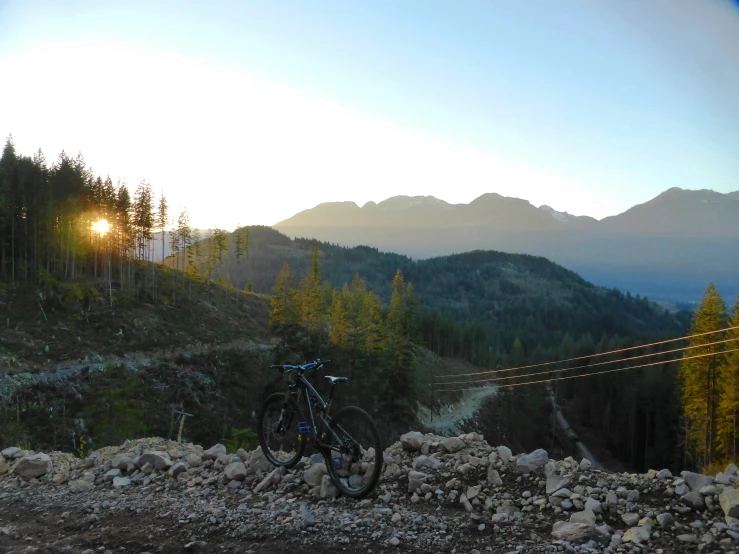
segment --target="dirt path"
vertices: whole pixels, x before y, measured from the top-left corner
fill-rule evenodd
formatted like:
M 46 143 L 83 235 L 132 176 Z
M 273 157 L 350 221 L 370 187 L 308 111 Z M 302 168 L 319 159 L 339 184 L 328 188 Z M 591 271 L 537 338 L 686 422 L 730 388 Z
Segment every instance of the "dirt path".
M 419 406 L 418 417 L 422 424 L 434 432 L 444 436 L 455 436 L 462 433 L 462 426 L 465 421 L 471 419 L 480 408 L 486 399 L 497 394 L 497 388 L 491 385 L 470 391 L 465 391 L 457 403 L 443 404 L 439 414 L 434 413 L 428 408 L 424 406 Z

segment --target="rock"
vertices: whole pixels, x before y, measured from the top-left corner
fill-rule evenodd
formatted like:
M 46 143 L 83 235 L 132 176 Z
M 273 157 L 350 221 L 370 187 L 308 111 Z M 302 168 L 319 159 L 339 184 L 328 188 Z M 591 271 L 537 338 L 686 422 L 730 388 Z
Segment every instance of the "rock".
M 179 474 L 186 472 L 187 472 L 187 467 L 184 463 L 180 462 L 178 462 L 171 467 L 170 471 L 172 475 L 172 476 L 176 478 Z
M 548 478 L 556 474 L 556 463 L 552 460 L 550 460 L 545 464 L 544 469 L 544 473 L 546 478 Z
M 739 469 L 736 464 L 732 463 L 729 463 L 726 468 L 724 472 L 726 474 L 730 476 L 739 474 Z
M 115 488 L 119 488 L 129 486 L 131 483 L 131 478 L 127 477 L 117 477 L 113 479 L 113 487 Z
M 509 520 L 509 515 L 506 513 L 497 513 L 492 516 L 492 522 L 495 523 L 499 523 L 504 522 Z
M 739 519 L 739 489 L 728 489 L 728 488 L 723 491 L 719 497 L 719 502 L 725 516 L 733 518 Z
M 622 542 L 627 542 L 643 544 L 649 540 L 651 533 L 651 528 L 647 527 L 637 526 L 629 529 L 625 532 L 622 538 Z
M 322 462 L 313 464 L 307 469 L 303 472 L 303 480 L 309 485 L 313 487 L 320 486 L 322 482 L 324 476 L 327 475 L 327 470 L 326 465 Z
M 595 525 L 596 521 L 596 517 L 594 513 L 590 510 L 585 510 L 580 512 L 576 512 L 571 515 L 570 520 L 571 523 L 583 523 L 593 525 Z
M 731 484 L 731 480 L 730 478 L 731 476 L 725 473 L 721 472 L 720 472 L 716 475 L 715 479 L 715 483 L 724 484 L 722 485 L 727 485 Z
M 397 547 L 400 543 L 400 541 L 398 537 L 394 536 L 389 540 L 389 545 Z
M 193 468 L 198 467 L 202 465 L 202 461 L 201 457 L 194 453 L 190 453 L 185 456 L 185 461 L 189 466 Z
M 226 454 L 227 450 L 225 446 L 219 443 L 204 451 L 202 458 L 204 460 L 216 460 L 220 454 Z
M 620 517 L 628 527 L 632 527 L 637 525 L 640 519 L 639 515 L 634 513 L 625 513 Z
M 414 452 L 420 451 L 423 441 L 423 434 L 417 431 L 413 431 L 401 435 L 400 440 L 403 449 Z
M 674 523 L 674 517 L 668 512 L 657 515 L 656 519 L 661 528 L 667 528 L 671 527 Z
M 154 470 L 154 466 L 150 463 L 147 462 L 140 468 L 142 473 L 147 474 L 151 474 Z
M 602 508 L 601 502 L 595 499 L 591 498 L 587 498 L 585 505 L 585 509 L 589 509 L 595 514 L 602 513 L 603 509 Z
M 70 488 L 70 492 L 75 493 L 79 493 L 88 492 L 94 488 L 94 484 L 88 481 L 79 479 L 81 480 L 74 480 L 69 482 Z
M 465 444 L 460 438 L 456 437 L 449 437 L 442 440 L 440 444 L 443 449 L 448 453 L 456 453 L 464 448 Z
M 557 539 L 569 542 L 580 544 L 584 543 L 590 540 L 594 540 L 602 542 L 607 536 L 602 534 L 594 525 L 583 523 L 572 523 L 560 521 L 553 524 L 552 536 Z
M 264 472 L 270 469 L 272 465 L 267 459 L 262 451 L 260 446 L 252 453 L 249 459 L 249 466 L 257 472 Z
M 488 468 L 487 481 L 490 486 L 502 486 L 503 482 L 498 472 L 495 468 L 495 466 L 491 463 Z
M 477 497 L 480 492 L 481 488 L 481 485 L 476 485 L 478 486 L 469 487 L 466 493 L 466 495 L 467 499 L 471 501 L 472 500 Z
M 2 455 L 0 455 L 0 476 L 4 475 L 10 471 L 10 466 Z
M 273 484 L 279 484 L 281 477 L 281 468 L 277 467 L 268 475 L 260 482 L 254 490 L 255 493 L 259 493 L 265 490 Z M 243 465 L 242 461 L 237 463 Z
M 662 480 L 667 479 L 672 477 L 672 474 L 669 469 L 662 469 L 656 474 L 656 478 Z
M 423 455 L 417 457 L 414 461 L 413 466 L 415 469 L 428 468 L 435 469 L 443 465 L 441 460 L 437 458 L 430 457 Z
M 326 499 L 330 499 L 335 498 L 339 496 L 339 492 L 333 483 L 328 475 L 323 475 L 322 481 L 319 494 L 321 498 Z
M 548 477 L 546 481 L 546 494 L 552 494 L 570 485 L 572 479 L 570 475 L 553 475 Z
M 243 481 L 246 477 L 247 473 L 247 469 L 244 463 L 240 461 L 236 462 L 232 462 L 227 465 L 224 470 L 224 474 L 227 479 L 234 481 Z
M 685 471 L 681 473 L 685 482 L 690 488 L 693 491 L 699 491 L 702 487 L 710 485 L 714 483 L 714 477 L 702 475 L 701 474 Z
M 630 503 L 637 503 L 639 500 L 640 494 L 638 490 L 630 490 L 627 495 L 627 502 Z
M 697 491 L 693 491 L 681 497 L 681 502 L 687 506 L 689 506 L 692 508 L 700 510 L 705 509 L 705 503 L 703 495 Z
M 4 458 L 8 459 L 12 459 L 16 456 L 15 455 L 22 451 L 21 450 L 21 449 L 17 447 L 10 447 L 3 449 L 0 453 Z
M 520 473 L 530 473 L 544 466 L 549 461 L 548 454 L 544 449 L 538 449 L 533 452 L 525 455 L 519 458 L 516 463 L 516 470 Z
M 172 463 L 167 454 L 162 452 L 156 452 L 152 453 L 143 454 L 136 462 L 136 464 L 141 470 L 146 464 L 150 464 L 155 470 L 164 470 L 171 467 Z
M 116 468 L 117 469 L 112 469 L 105 473 L 104 478 L 104 482 L 112 482 L 116 477 L 120 477 L 121 475 L 121 470 Z
M 694 543 L 698 542 L 698 540 L 697 535 L 693 534 L 681 534 L 676 537 L 678 541 L 689 543 Z
M 410 471 L 408 474 L 408 492 L 416 492 L 420 491 L 422 486 L 427 480 L 427 475 L 424 473 L 416 471 Z
M 498 454 L 500 457 L 504 465 L 507 465 L 509 461 L 512 456 L 512 451 L 506 446 L 499 446 L 498 449 Z
M 20 458 L 15 464 L 12 469 L 12 473 L 28 479 L 42 476 L 50 472 L 52 468 L 51 458 L 46 453 L 41 453 Z
M 579 466 L 580 471 L 586 471 L 592 468 L 592 464 L 591 461 L 586 458 L 583 458 L 580 463 Z
M 129 468 L 133 468 L 134 465 L 133 460 L 130 456 L 124 455 L 115 455 L 111 461 L 111 469 L 118 469 L 122 471 L 129 471 Z
M 464 493 L 460 496 L 460 502 L 468 513 L 469 513 L 473 512 L 473 508 L 469 501 Z
M 677 496 L 683 496 L 689 492 L 690 492 L 690 489 L 687 484 L 683 483 L 682 483 L 675 486 L 674 491 Z

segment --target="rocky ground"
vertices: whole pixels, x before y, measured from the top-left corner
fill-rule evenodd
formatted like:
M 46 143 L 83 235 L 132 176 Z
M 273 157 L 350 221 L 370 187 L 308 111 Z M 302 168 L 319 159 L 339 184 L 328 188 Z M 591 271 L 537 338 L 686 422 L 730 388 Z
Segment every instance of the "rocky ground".
M 597 471 L 585 460 L 550 461 L 544 450 L 513 457 L 508 447 L 491 447 L 476 433 L 447 438 L 413 432 L 385 450 L 383 477 L 374 495 L 361 501 L 338 497 L 319 456 L 304 460 L 292 471 L 271 467 L 259 450 L 229 454 L 221 444 L 208 449 L 159 439 L 143 439 L 93 452 L 84 461 L 66 453 L 35 453 L 8 447 L 0 457 L 0 552 L 265 552 L 425 552 L 475 553 L 496 552 L 670 552 L 739 552 L 739 496 L 737 467 L 732 465 L 714 478 L 686 472 L 674 477 L 666 469 L 641 475 Z

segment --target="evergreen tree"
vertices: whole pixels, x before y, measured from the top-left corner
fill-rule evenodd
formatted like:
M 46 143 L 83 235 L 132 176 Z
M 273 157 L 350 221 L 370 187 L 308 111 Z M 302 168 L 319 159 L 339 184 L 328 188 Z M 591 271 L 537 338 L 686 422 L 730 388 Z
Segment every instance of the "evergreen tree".
M 302 316 L 305 327 L 310 332 L 318 332 L 322 327 L 324 319 L 324 308 L 322 288 L 322 279 L 320 267 L 320 256 L 317 241 L 314 241 L 311 252 L 309 267 L 309 272 L 305 279 L 301 292 Z
M 277 277 L 273 291 L 274 293 L 270 300 L 271 305 L 270 320 L 270 326 L 278 332 L 284 332 L 289 328 L 299 323 L 300 317 L 294 278 L 287 262 L 285 262 Z
M 162 193 L 159 200 L 156 222 L 161 235 L 162 245 L 162 263 L 164 263 L 165 253 L 165 232 L 168 220 L 168 203 L 163 193 Z
M 726 362 L 722 367 L 721 381 L 723 386 L 721 393 L 717 412 L 718 426 L 718 446 L 726 461 L 731 460 L 736 462 L 739 449 L 739 352 L 729 352 L 726 356 Z M 739 349 L 739 328 L 728 331 L 727 339 L 735 339 L 727 344 L 727 350 Z M 733 309 L 733 314 L 728 327 L 739 327 L 739 294 Z
M 702 346 L 723 339 L 723 333 L 715 333 L 709 335 L 695 336 L 690 339 L 690 346 L 696 347 L 685 351 L 684 358 L 707 354 L 718 354 L 700 358 L 686 359 L 681 363 L 680 372 L 683 388 L 683 408 L 687 431 L 688 450 L 694 453 L 696 465 L 707 468 L 714 461 L 718 452 L 717 435 L 717 410 L 724 384 L 721 378 L 724 371 L 725 357 L 719 354 L 725 350 L 725 344 Z M 726 310 L 724 302 L 712 282 L 707 288 L 700 304 L 695 310 L 691 327 L 691 335 L 720 330 L 726 328 Z

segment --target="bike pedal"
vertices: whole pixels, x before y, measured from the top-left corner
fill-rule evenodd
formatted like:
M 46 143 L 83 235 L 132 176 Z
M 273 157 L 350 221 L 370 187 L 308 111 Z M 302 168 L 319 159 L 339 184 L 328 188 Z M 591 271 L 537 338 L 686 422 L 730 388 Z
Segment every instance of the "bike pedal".
M 312 429 L 310 425 L 306 422 L 298 422 L 298 430 L 301 435 L 310 435 L 312 431 Z
M 342 458 L 338 457 L 340 458 L 332 458 L 331 463 L 332 467 L 335 469 L 341 469 L 343 465 Z

